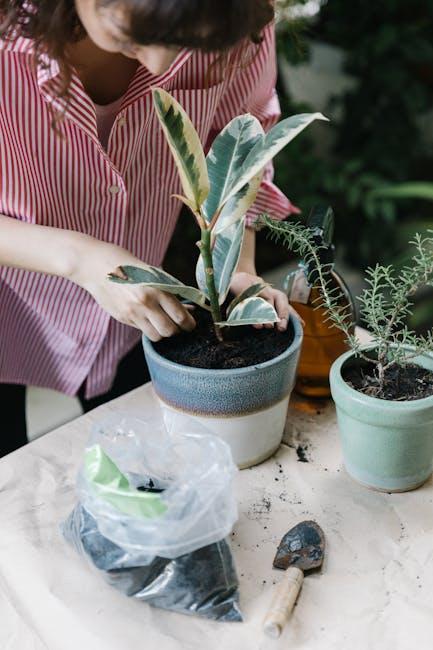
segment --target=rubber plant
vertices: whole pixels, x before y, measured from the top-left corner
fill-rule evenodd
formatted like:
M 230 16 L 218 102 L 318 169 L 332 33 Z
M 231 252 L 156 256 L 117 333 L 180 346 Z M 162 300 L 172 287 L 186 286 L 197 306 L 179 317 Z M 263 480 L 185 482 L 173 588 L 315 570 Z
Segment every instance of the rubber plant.
M 162 269 L 144 264 L 140 267 L 124 266 L 109 275 L 111 282 L 139 284 L 165 291 L 192 302 L 210 312 L 217 338 L 223 341 L 223 328 L 251 324 L 276 323 L 279 317 L 273 307 L 259 295 L 267 285 L 258 283 L 250 287 L 230 302 L 227 308 L 223 309 L 239 259 L 245 230 L 245 215 L 253 203 L 261 183 L 264 166 L 281 150 L 313 121 L 328 119 L 319 113 L 293 115 L 277 124 L 266 134 L 259 121 L 250 114 L 241 115 L 231 120 L 215 139 L 206 157 L 196 130 L 184 109 L 169 93 L 159 87 L 152 90 L 156 113 L 178 169 L 183 195 L 174 195 L 189 208 L 194 216 L 201 233 L 198 245 L 200 253 L 196 269 L 197 288 L 185 285 Z

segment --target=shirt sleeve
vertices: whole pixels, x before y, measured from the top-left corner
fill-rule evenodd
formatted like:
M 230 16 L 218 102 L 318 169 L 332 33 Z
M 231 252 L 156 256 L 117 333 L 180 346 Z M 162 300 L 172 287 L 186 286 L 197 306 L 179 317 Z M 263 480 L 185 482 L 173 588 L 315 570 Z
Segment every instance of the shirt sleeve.
M 234 72 L 230 75 L 230 81 L 217 109 L 209 139 L 209 144 L 231 119 L 243 113 L 251 113 L 260 121 L 265 131 L 269 130 L 278 120 L 280 116 L 280 107 L 275 88 L 277 71 L 276 64 L 275 39 L 274 24 L 264 30 L 262 42 L 257 52 L 255 45 L 251 53 L 244 56 L 248 58 L 246 64 L 242 61 L 235 64 Z M 258 215 L 263 212 L 267 212 L 272 218 L 283 219 L 292 214 L 297 214 L 301 211 L 273 184 L 274 169 L 271 162 L 265 168 L 262 182 L 255 202 L 248 212 L 246 222 L 248 226 L 252 226 Z

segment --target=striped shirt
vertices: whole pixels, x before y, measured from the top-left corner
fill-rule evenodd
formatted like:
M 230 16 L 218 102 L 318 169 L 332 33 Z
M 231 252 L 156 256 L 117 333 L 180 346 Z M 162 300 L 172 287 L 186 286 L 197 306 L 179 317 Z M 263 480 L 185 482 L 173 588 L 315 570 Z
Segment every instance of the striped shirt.
M 191 118 L 203 142 L 209 146 L 215 136 L 234 116 L 246 112 L 254 114 L 267 130 L 279 118 L 279 106 L 274 87 L 276 74 L 274 36 L 273 27 L 268 27 L 260 50 L 247 66 L 237 66 L 212 85 L 207 82 L 207 72 L 216 55 L 195 51 L 181 51 L 168 70 L 160 75 L 152 75 L 144 66 L 139 66 L 121 102 L 105 150 L 98 137 L 95 106 L 76 74 L 72 78 L 67 107 L 58 92 L 60 83 L 58 62 L 47 58 L 35 67 L 32 56 L 32 41 L 21 38 L 11 41 L 0 41 L 0 214 L 29 223 L 77 231 L 122 246 L 147 263 L 161 265 L 180 211 L 179 202 L 170 196 L 181 191 L 178 175 L 152 106 L 151 86 L 162 86 L 181 103 Z M 0 382 L 37 385 L 52 388 L 73 396 L 86 380 L 86 398 L 101 394 L 110 389 L 120 359 L 139 341 L 140 331 L 113 320 L 85 290 L 66 279 L 13 268 L 0 267 Z M 269 165 L 249 219 L 264 209 L 280 219 L 295 211 L 290 202 L 272 183 L 272 169 Z M 59 125 L 60 135 L 52 127 L 53 111 L 65 112 Z

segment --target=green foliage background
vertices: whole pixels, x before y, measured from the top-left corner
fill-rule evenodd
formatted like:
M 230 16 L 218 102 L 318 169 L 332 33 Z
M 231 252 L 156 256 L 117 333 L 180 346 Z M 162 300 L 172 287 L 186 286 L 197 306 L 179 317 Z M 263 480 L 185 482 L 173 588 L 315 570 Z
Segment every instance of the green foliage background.
M 373 4 L 362 0 L 327 0 L 314 20 L 281 20 L 278 25 L 278 54 L 295 66 L 309 61 L 312 44 L 324 42 L 342 48 L 345 58 L 345 71 L 357 80 L 356 86 L 338 98 L 331 99 L 331 107 L 340 109 L 342 118 L 328 127 L 336 131 L 331 152 L 325 158 L 316 152 L 314 134 L 307 133 L 275 161 L 277 183 L 306 214 L 316 201 L 329 202 L 334 208 L 337 219 L 336 237 L 340 250 L 351 265 L 361 270 L 377 262 L 403 265 L 409 254 L 407 244 L 417 230 L 422 232 L 433 225 L 433 202 L 392 198 L 374 199 L 370 191 L 388 185 L 412 180 L 433 182 L 433 149 L 427 146 L 419 117 L 433 108 L 433 0 L 382 0 Z M 417 297 L 418 305 L 411 324 L 424 330 L 433 323 L 433 293 Z M 284 115 L 312 108 L 296 105 L 280 83 L 279 92 Z M 306 4 L 301 2 L 280 2 L 284 6 Z

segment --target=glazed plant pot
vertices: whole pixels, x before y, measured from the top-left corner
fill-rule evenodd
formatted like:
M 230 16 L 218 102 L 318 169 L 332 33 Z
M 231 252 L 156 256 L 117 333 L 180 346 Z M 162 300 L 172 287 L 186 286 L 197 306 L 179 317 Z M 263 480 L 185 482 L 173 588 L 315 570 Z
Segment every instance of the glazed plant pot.
M 241 469 L 260 463 L 273 454 L 280 445 L 284 431 L 289 399 L 295 380 L 302 339 L 302 328 L 298 320 L 291 317 L 291 324 L 294 334 L 292 342 L 282 354 L 263 363 L 238 369 L 220 370 L 196 368 L 177 364 L 160 355 L 148 339 L 143 336 L 143 346 L 155 392 L 164 406 L 177 417 L 184 415 L 190 418 L 191 414 L 212 432 L 227 442 L 231 448 L 234 461 Z
M 330 374 L 331 392 L 336 405 L 339 430 L 345 467 L 350 476 L 363 485 L 380 491 L 401 492 L 415 489 L 424 483 L 432 474 L 433 452 L 433 396 L 411 401 L 389 401 L 368 396 L 350 387 L 343 378 L 344 370 L 356 362 L 352 352 L 347 352 L 339 357 L 333 364 Z M 414 359 L 414 363 L 433 371 L 433 355 L 426 354 Z

